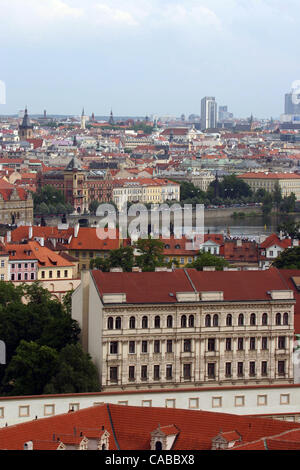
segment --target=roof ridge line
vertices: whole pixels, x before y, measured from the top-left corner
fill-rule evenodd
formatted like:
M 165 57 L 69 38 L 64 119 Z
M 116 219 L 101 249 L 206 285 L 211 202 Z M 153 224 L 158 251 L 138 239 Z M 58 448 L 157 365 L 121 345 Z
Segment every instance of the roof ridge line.
M 117 450 L 121 450 L 117 439 L 113 422 L 110 409 L 109 406 L 108 402 L 107 404 L 107 409 L 111 426 L 115 443 L 117 448 Z
M 193 289 L 195 293 L 199 293 L 198 292 L 188 273 L 186 270 L 186 268 L 183 269 Z

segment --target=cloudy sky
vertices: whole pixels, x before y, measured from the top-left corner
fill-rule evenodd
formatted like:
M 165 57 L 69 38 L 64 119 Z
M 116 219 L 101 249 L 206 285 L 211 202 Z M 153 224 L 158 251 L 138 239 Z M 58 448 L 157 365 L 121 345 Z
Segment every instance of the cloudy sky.
M 219 105 L 227 104 L 236 116 L 278 117 L 283 111 L 284 95 L 291 87 L 293 81 L 300 79 L 300 63 L 299 58 L 300 0 L 63 0 L 0 0 L 0 79 L 6 83 L 6 104 L 0 105 L 0 114 L 17 112 L 27 104 L 31 113 L 42 113 L 45 108 L 48 113 L 80 114 L 83 105 L 87 114 L 107 115 L 112 107 L 114 115 L 179 114 L 200 114 L 200 99 L 207 95 L 215 96 Z

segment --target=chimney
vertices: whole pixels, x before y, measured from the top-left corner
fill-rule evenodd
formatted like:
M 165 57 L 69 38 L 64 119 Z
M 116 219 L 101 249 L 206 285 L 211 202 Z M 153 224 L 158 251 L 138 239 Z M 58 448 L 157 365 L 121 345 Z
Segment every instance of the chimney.
M 203 271 L 216 271 L 216 267 L 214 266 L 204 266 L 203 269 Z
M 23 449 L 26 450 L 33 450 L 33 442 L 31 441 L 27 441 L 29 442 L 25 442 L 23 446 Z
M 116 268 L 112 268 L 111 267 L 110 272 L 123 272 L 123 269 L 119 267 L 114 267 Z
M 78 236 L 80 226 L 78 222 L 74 227 L 74 238 L 77 238 Z
M 11 241 L 11 231 L 9 231 L 6 233 L 6 237 L 7 243 L 10 243 Z
M 237 241 L 236 239 L 236 246 L 238 247 L 242 247 L 242 240 L 238 239 Z
M 27 239 L 31 240 L 33 236 L 33 228 L 30 224 L 29 229 L 29 233 L 28 237 L 30 237 Z
M 40 239 L 40 243 L 41 247 L 44 247 L 44 240 L 45 242 L 44 237 L 43 237 L 41 238 Z

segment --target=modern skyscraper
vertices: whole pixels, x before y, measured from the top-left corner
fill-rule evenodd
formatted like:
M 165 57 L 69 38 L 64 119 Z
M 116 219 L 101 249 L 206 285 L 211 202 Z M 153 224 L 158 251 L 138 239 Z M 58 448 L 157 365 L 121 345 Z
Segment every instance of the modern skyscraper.
M 299 115 L 300 113 L 300 105 L 298 102 L 300 97 L 296 96 L 296 101 L 293 93 L 288 93 L 286 94 L 285 95 L 285 114 L 290 115 Z
M 201 101 L 201 130 L 212 129 L 216 128 L 217 126 L 217 104 L 215 100 L 215 97 L 204 97 Z

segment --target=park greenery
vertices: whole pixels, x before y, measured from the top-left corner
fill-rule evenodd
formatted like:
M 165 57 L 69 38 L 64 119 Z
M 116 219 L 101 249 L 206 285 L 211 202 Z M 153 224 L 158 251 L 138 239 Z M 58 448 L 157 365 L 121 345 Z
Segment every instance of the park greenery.
M 6 365 L 0 365 L 0 392 L 2 396 L 33 395 L 48 393 L 69 393 L 92 392 L 100 390 L 97 371 L 89 355 L 84 352 L 79 342 L 80 328 L 76 321 L 71 318 L 70 311 L 70 304 L 71 294 L 67 295 L 62 303 L 52 298 L 50 293 L 36 282 L 30 285 L 23 284 L 16 286 L 9 282 L 0 281 L 0 337 L 6 346 Z
M 274 209 L 278 213 L 289 213 L 295 211 L 296 196 L 293 193 L 289 196 L 282 196 L 281 188 L 277 182 L 273 192 L 269 193 L 265 189 L 261 188 L 253 192 L 248 184 L 235 175 L 224 176 L 221 181 L 218 177 L 209 185 L 207 192 L 204 192 L 198 188 L 191 182 L 181 182 L 181 204 L 203 204 L 207 206 L 213 205 L 218 206 L 233 206 L 237 204 L 261 204 L 263 215 L 270 215 Z
M 34 194 L 33 192 L 34 212 L 35 215 L 45 216 L 50 215 L 58 215 L 69 214 L 73 212 L 74 210 L 73 206 L 65 201 L 65 198 L 63 193 L 52 186 L 46 185 Z
M 222 271 L 225 267 L 229 267 L 230 265 L 224 258 L 215 256 L 210 253 L 206 252 L 200 251 L 195 260 L 191 263 L 185 266 L 188 268 L 193 268 L 197 270 L 198 271 L 203 271 L 204 266 L 205 267 L 215 267 L 217 271 Z

